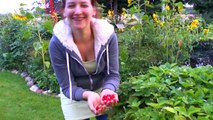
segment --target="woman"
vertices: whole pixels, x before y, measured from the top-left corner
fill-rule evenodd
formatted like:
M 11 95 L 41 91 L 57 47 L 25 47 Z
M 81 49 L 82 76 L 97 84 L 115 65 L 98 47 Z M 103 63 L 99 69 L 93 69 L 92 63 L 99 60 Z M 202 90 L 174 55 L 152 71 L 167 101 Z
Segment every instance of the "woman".
M 54 27 L 53 32 L 53 36 L 50 42 L 49 49 L 50 57 L 53 68 L 58 80 L 61 90 L 61 105 L 64 116 L 66 120 L 80 119 L 84 119 L 97 115 L 97 119 L 103 120 L 106 119 L 106 115 L 101 115 L 107 106 L 111 106 L 115 105 L 118 101 L 118 96 L 116 92 L 118 89 L 120 82 L 119 72 L 118 49 L 118 43 L 116 35 L 114 31 L 114 27 L 105 20 L 97 19 L 95 17 L 97 13 L 96 0 L 62 0 L 63 14 L 65 18 L 57 23 Z M 113 99 L 108 101 L 103 101 L 103 97 L 108 95 L 113 96 Z M 85 101 L 86 107 L 79 108 L 79 106 L 83 105 Z M 97 110 L 97 107 L 102 108 Z M 77 116 L 74 119 L 73 116 Z

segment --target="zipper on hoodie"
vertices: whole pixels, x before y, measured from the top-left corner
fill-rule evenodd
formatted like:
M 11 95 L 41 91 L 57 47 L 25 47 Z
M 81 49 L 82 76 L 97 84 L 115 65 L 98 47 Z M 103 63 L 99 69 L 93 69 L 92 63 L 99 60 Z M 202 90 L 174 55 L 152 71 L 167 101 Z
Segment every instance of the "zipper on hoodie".
M 82 64 L 81 61 L 80 61 L 76 58 L 72 56 L 73 60 L 74 59 L 82 66 L 89 77 L 90 81 L 90 89 L 93 90 L 93 80 L 91 76 Z M 105 48 L 100 55 L 100 57 L 98 58 L 100 58 L 97 63 L 96 72 L 93 74 L 97 74 L 100 63 L 101 58 L 103 54 L 106 50 Z
M 103 54 L 106 50 L 105 48 L 100 55 L 100 58 L 97 63 L 96 72 L 93 74 L 97 74 L 100 63 L 101 58 Z
M 82 66 L 89 77 L 90 83 L 90 89 L 93 90 L 93 81 L 91 76 L 82 64 L 81 61 L 80 61 L 76 58 L 72 56 L 73 60 L 74 59 Z

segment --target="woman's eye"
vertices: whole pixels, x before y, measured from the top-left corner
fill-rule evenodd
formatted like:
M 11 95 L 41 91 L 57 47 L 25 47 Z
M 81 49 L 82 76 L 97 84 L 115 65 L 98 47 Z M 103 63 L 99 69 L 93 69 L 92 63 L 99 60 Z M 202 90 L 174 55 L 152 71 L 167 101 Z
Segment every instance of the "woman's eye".
M 70 4 L 69 6 L 68 4 L 68 8 L 74 8 L 76 6 L 74 4 Z
M 88 5 L 84 4 L 82 4 L 81 7 L 84 8 L 88 7 Z

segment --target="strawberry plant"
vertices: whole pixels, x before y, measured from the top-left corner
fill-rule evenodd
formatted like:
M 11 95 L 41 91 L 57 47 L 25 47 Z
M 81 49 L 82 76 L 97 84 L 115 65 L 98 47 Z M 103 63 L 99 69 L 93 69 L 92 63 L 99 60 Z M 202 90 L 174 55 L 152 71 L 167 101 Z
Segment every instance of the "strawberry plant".
M 119 97 L 119 103 L 114 107 L 112 109 L 115 113 L 110 115 L 112 120 L 116 119 L 129 120 L 213 120 L 213 66 L 202 66 L 195 68 L 193 68 L 186 66 L 179 67 L 175 64 L 165 64 L 158 67 L 154 66 L 149 69 L 148 73 L 128 78 L 125 82 L 122 82 L 120 86 Z

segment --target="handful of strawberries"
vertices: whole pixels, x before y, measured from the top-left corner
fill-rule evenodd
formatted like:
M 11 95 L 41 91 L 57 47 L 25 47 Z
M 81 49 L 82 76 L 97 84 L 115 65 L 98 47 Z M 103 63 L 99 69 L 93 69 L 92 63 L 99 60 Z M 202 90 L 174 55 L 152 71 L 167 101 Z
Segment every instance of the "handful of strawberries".
M 112 106 L 116 104 L 117 102 L 117 100 L 115 98 L 115 94 L 106 94 L 108 95 L 104 95 L 102 98 L 102 103 L 100 103 L 97 107 L 96 105 L 96 109 L 97 113 L 103 113 L 106 109 L 107 106 Z

